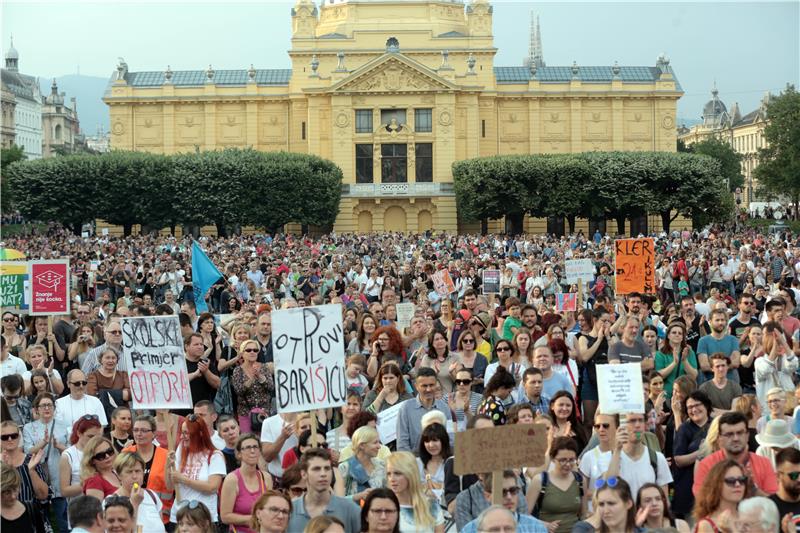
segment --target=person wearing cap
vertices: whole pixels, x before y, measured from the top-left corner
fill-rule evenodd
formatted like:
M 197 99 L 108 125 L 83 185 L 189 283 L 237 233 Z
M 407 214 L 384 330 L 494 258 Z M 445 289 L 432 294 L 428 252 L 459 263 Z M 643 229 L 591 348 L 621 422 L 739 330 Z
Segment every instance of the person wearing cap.
M 785 420 L 775 419 L 768 422 L 762 431 L 755 436 L 756 441 L 760 444 L 755 453 L 770 460 L 773 466 L 776 467 L 776 455 L 782 448 L 791 448 L 800 449 L 800 441 L 790 431 L 790 426 Z

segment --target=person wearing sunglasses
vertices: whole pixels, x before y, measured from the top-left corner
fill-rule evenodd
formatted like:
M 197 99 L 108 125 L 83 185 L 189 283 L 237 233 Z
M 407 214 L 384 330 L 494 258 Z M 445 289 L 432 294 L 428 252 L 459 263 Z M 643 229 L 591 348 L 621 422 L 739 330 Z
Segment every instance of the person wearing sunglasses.
M 82 490 L 84 494 L 95 497 L 101 500 L 117 491 L 120 486 L 120 479 L 114 471 L 113 466 L 116 453 L 110 441 L 101 435 L 92 438 L 86 444 L 81 462 L 81 474 Z
M 32 420 L 32 413 L 30 401 L 24 395 L 24 382 L 21 374 L 12 374 L 3 376 L 0 380 L 0 388 L 11 419 L 19 426 L 23 426 Z
M 465 368 L 470 370 L 472 374 L 472 382 L 471 387 L 475 392 L 479 394 L 483 392 L 484 375 L 488 366 L 488 361 L 486 357 L 477 351 L 477 344 L 484 340 L 475 332 L 473 327 L 461 333 L 457 342 L 459 368 Z M 473 317 L 472 321 L 477 321 L 478 317 Z
M 8 347 L 8 351 L 16 356 L 24 350 L 25 346 L 25 337 L 18 331 L 19 321 L 19 316 L 9 311 L 5 311 L 2 315 L 2 334 L 0 335 L 2 344 Z
M 479 518 L 482 513 L 491 507 L 493 499 L 492 486 L 494 473 L 479 474 L 479 481 L 460 492 L 456 499 L 455 519 L 457 530 L 461 532 L 475 533 L 482 530 L 478 530 Z M 501 473 L 503 477 L 502 490 L 502 504 L 505 509 L 514 514 L 519 526 L 515 531 L 529 533 L 547 533 L 546 524 L 528 514 L 526 502 L 518 483 L 518 478 L 512 470 L 506 470 Z
M 67 385 L 70 391 L 70 394 L 56 400 L 56 416 L 68 427 L 72 427 L 77 420 L 86 415 L 95 415 L 103 427 L 108 425 L 107 417 L 102 402 L 97 398 L 87 394 L 88 381 L 84 372 L 78 369 L 74 369 L 67 374 Z
M 118 316 L 115 318 L 110 318 L 103 331 L 103 335 L 105 342 L 91 349 L 84 355 L 79 355 L 80 368 L 88 376 L 100 366 L 100 360 L 103 353 L 110 348 L 114 349 L 119 354 L 123 353 L 122 342 L 123 341 L 121 324 Z M 128 371 L 124 358 L 119 358 L 117 364 L 117 371 Z
M 281 491 L 288 496 L 292 500 L 307 493 L 307 485 L 306 481 L 302 476 L 301 467 L 300 463 L 296 463 L 283 471 L 285 472 L 281 480 Z
M 788 522 L 796 527 L 800 522 L 800 451 L 793 448 L 785 448 L 777 453 L 775 460 L 778 479 L 778 489 L 770 498 L 777 506 L 781 519 Z
M 737 506 L 744 499 L 752 496 L 752 484 L 744 468 L 732 459 L 724 459 L 714 465 L 703 479 L 700 490 L 697 494 L 693 514 L 696 521 L 695 533 L 714 533 L 722 530 L 727 531 L 733 527 L 733 523 L 737 518 Z
M 472 388 L 475 382 L 473 376 L 472 369 L 461 367 L 456 371 L 454 382 L 455 386 L 455 390 L 446 394 L 443 399 L 447 402 L 451 412 L 455 414 L 458 427 L 463 428 L 466 424 L 469 418 L 475 414 L 482 400 L 482 395 L 472 390 Z M 461 336 L 472 334 L 467 332 Z
M 46 516 L 41 515 L 41 508 L 36 505 L 37 501 L 47 500 L 49 492 L 46 467 L 42 462 L 46 453 L 41 449 L 33 454 L 25 454 L 22 447 L 22 437 L 19 427 L 12 421 L 7 420 L 0 422 L 0 448 L 2 452 L 2 462 L 16 469 L 21 481 L 18 498 L 28 509 L 32 516 L 47 520 Z
M 587 507 L 588 512 L 593 512 L 593 490 L 594 484 L 608 469 L 612 458 L 616 435 L 619 424 L 619 415 L 608 415 L 596 411 L 593 425 L 594 433 L 598 441 L 597 447 L 590 449 L 580 457 L 579 471 L 584 479 L 584 491 L 586 493 Z
M 33 455 L 44 449 L 43 461 L 46 465 L 49 475 L 49 483 L 53 492 L 51 503 L 61 530 L 67 530 L 67 507 L 65 498 L 61 495 L 59 462 L 61 454 L 68 446 L 69 432 L 63 422 L 55 420 L 55 400 L 53 395 L 49 393 L 41 393 L 34 398 L 33 405 L 34 412 L 38 415 L 37 419 L 25 425 L 22 432 L 24 452 Z

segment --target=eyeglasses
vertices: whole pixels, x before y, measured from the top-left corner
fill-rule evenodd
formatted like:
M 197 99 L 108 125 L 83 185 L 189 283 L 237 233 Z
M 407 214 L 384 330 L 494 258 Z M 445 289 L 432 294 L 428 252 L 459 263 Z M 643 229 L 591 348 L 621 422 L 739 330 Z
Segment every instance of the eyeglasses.
M 737 485 L 746 486 L 748 482 L 748 476 L 739 476 L 737 477 L 728 477 L 724 478 L 724 482 L 727 486 L 731 487 L 735 487 Z
M 248 349 L 244 349 L 243 352 L 250 353 L 257 353 L 261 350 L 257 349 L 249 348 Z
M 378 338 L 378 341 L 381 342 L 390 342 L 390 339 L 388 338 Z
M 519 487 L 515 486 L 514 487 L 504 488 L 502 490 L 502 496 L 505 497 L 511 496 L 515 496 L 517 495 L 519 491 Z
M 575 464 L 578 460 L 574 458 L 563 458 L 555 460 L 561 465 Z
M 240 450 L 240 452 L 252 451 L 256 450 L 260 450 L 260 446 L 255 444 L 253 445 L 243 446 Z
M 687 402 L 686 407 L 687 412 L 689 411 L 693 411 L 698 410 L 705 406 L 701 403 L 693 404 L 689 405 Z
M 9 441 L 18 439 L 20 434 L 18 432 L 16 433 L 12 433 L 0 435 L 0 440 L 5 441 Z
M 153 431 L 152 429 L 148 428 L 134 428 L 133 431 L 133 433 L 148 433 Z
M 7 401 L 12 400 L 16 400 L 20 398 L 20 394 L 14 394 L 16 395 L 9 394 L 7 394 L 3 396 Z
M 470 338 L 466 338 L 462 340 L 462 344 L 474 344 L 475 342 L 475 340 Z
M 498 352 L 509 352 L 513 350 L 509 347 L 505 346 L 501 347 L 497 347 L 496 350 Z
M 379 509 L 371 508 L 370 507 L 369 512 L 378 515 L 393 515 L 398 513 L 398 509 Z
M 800 477 L 800 471 L 790 472 L 786 472 L 778 471 L 778 473 L 782 474 L 788 477 L 793 481 L 797 481 Z
M 594 484 L 596 491 L 604 487 L 604 486 L 608 486 L 609 488 L 613 488 L 617 486 L 618 482 L 618 478 L 616 476 L 612 476 L 607 479 L 601 478 L 597 479 Z
M 777 404 L 785 401 L 785 399 L 783 398 L 771 398 L 773 399 L 768 399 L 767 403 L 770 404 Z
M 71 385 L 81 387 L 88 385 L 88 381 L 84 380 L 80 381 L 78 381 L 70 382 Z
M 289 516 L 290 512 L 288 509 L 275 507 L 268 507 L 264 509 L 271 514 L 276 514 L 280 515 Z
M 298 496 L 306 493 L 308 489 L 301 487 L 291 487 L 290 486 L 289 491 L 292 495 Z
M 609 429 L 611 425 L 612 424 L 606 423 L 595 423 L 593 426 L 596 430 L 601 428 L 605 429 Z
M 456 379 L 454 381 L 456 385 L 469 385 L 472 383 L 472 379 Z
M 122 334 L 122 331 L 120 330 L 107 330 L 106 333 L 113 334 Z
M 749 433 L 745 430 L 746 431 L 728 432 L 720 432 L 720 436 L 727 438 L 742 438 L 747 435 Z
M 99 461 L 102 460 L 106 459 L 114 455 L 115 452 L 114 452 L 113 448 L 109 448 L 105 450 L 97 453 L 92 456 L 93 460 Z
M 54 408 L 54 404 L 47 402 L 49 403 L 40 403 L 37 407 L 37 408 L 42 409 L 50 409 Z

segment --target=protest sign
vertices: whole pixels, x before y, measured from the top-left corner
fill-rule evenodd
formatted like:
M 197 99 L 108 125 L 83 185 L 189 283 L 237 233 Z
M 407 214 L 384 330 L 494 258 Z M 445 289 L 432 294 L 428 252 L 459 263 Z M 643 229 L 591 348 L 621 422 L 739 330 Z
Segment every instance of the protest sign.
M 415 310 L 415 305 L 412 303 L 405 302 L 407 303 L 402 303 L 396 304 L 397 323 L 397 327 L 401 330 L 410 326 L 411 319 L 413 318 Z
M 577 293 L 556 293 L 556 311 L 576 311 L 577 307 Z
M 29 281 L 29 267 L 27 262 L 9 261 L 2 261 L 0 264 L 0 306 L 4 309 L 13 309 L 25 312 L 28 308 L 28 301 L 27 297 Z
M 272 341 L 276 375 L 275 381 L 278 413 L 304 411 L 341 406 L 346 402 L 347 388 L 341 306 L 336 304 L 280 310 L 272 312 Z
M 595 268 L 591 259 L 578 259 L 574 260 L 565 260 L 565 275 L 567 283 L 571 284 L 582 283 L 588 283 L 595 279 Z
M 483 270 L 483 284 L 482 288 L 483 294 L 500 294 L 500 271 L 495 269 L 489 270 Z
M 621 239 L 615 241 L 615 266 L 616 294 L 620 295 L 635 292 L 646 294 L 655 294 L 655 253 L 654 242 L 652 238 L 644 238 L 640 239 Z
M 143 317 L 126 317 L 121 320 L 123 355 L 130 380 L 132 408 L 137 409 L 165 409 L 192 408 L 193 404 L 185 359 L 179 319 L 174 315 Z
M 541 424 L 527 425 L 515 424 L 482 429 L 473 429 L 459 432 L 455 441 L 455 465 L 454 472 L 459 475 L 493 472 L 524 466 L 536 466 L 543 465 L 547 446 L 547 427 Z
M 61 315 L 70 313 L 70 273 L 68 260 L 42 260 L 42 261 L 29 261 L 29 303 L 31 315 Z
M 434 289 L 436 293 L 443 297 L 446 297 L 456 290 L 453 282 L 448 270 L 442 269 L 433 274 L 432 279 L 434 285 Z
M 397 439 L 397 418 L 401 407 L 406 401 L 399 402 L 393 406 L 378 413 L 377 417 L 377 429 L 381 443 L 387 445 Z
M 597 365 L 597 379 L 599 398 L 599 411 L 605 414 L 645 413 L 645 409 L 643 391 L 641 363 L 627 363 L 625 364 L 611 364 Z

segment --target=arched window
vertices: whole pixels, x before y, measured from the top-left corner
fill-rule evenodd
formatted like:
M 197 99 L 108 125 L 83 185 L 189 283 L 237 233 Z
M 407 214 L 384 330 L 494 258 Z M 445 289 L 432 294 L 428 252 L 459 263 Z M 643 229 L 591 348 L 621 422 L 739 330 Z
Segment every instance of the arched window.
M 55 125 L 54 134 L 54 138 L 57 140 L 61 140 L 62 134 L 62 128 L 60 124 L 56 124 L 58 125 Z

